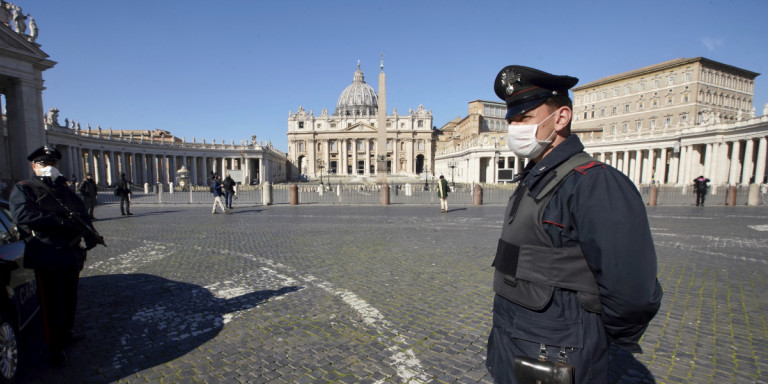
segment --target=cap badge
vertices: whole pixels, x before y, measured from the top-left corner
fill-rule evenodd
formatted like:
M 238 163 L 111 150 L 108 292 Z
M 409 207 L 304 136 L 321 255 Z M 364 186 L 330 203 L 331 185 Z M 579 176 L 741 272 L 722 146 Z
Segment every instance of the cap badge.
M 517 73 L 514 69 L 506 69 L 501 75 L 501 83 L 505 88 L 505 94 L 509 95 L 513 94 L 515 90 L 514 83 L 519 83 L 521 79 L 521 74 Z

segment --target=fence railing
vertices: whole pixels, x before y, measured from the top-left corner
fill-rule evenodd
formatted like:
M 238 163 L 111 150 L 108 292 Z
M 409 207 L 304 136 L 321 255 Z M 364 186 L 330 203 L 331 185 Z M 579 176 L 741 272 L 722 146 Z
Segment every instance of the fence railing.
M 339 205 L 381 205 L 381 186 L 368 184 L 351 184 L 323 185 L 307 183 L 298 183 L 298 204 Z M 213 196 L 207 187 L 193 187 L 193 189 L 169 191 L 167 185 L 154 185 L 146 194 L 143 188 L 134 187 L 131 199 L 131 204 L 195 204 L 204 205 L 213 203 Z M 436 186 L 430 183 L 426 191 L 423 184 L 391 184 L 390 189 L 390 205 L 427 205 L 439 203 Z M 655 202 L 659 206 L 679 206 L 694 205 L 696 197 L 692 187 L 661 185 Z M 482 184 L 483 205 L 506 205 L 516 185 Z M 474 203 L 475 184 L 457 184 L 451 187 L 448 200 L 451 206 L 468 206 Z M 239 187 L 234 205 L 263 205 L 264 185 Z M 727 205 L 728 186 L 712 186 L 706 195 L 706 205 L 719 206 Z M 276 184 L 271 186 L 272 204 L 290 204 L 290 189 L 292 184 Z M 100 204 L 110 204 L 120 202 L 111 189 L 101 189 L 97 198 Z M 748 205 L 748 186 L 738 186 L 736 190 L 735 205 Z M 768 186 L 760 187 L 759 205 L 768 205 Z M 639 190 L 645 203 L 650 203 L 650 185 L 640 185 Z

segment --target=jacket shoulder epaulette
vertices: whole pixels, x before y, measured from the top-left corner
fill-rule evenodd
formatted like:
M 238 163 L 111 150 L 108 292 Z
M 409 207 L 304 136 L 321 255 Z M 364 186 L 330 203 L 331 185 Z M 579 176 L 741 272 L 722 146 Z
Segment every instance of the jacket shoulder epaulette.
M 598 161 L 592 161 L 585 164 L 575 167 L 574 170 L 584 175 L 586 174 L 588 170 L 598 167 L 605 167 L 605 163 Z

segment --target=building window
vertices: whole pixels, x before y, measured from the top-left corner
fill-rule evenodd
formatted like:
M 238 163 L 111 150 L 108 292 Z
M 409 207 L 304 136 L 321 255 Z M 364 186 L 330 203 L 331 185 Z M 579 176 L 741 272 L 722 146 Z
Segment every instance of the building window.
M 617 106 L 613 106 L 612 109 L 612 115 L 616 115 L 617 113 Z
M 665 127 L 667 127 L 671 125 L 671 119 L 670 117 L 666 117 L 664 121 Z
M 332 141 L 329 143 L 330 149 L 330 151 L 334 151 L 333 152 L 337 151 L 337 145 L 336 141 Z
M 331 123 L 330 126 L 330 128 L 336 128 L 336 123 Z
M 625 94 L 630 94 L 632 91 L 632 89 L 631 85 L 626 85 L 625 88 Z
M 612 96 L 618 96 L 618 88 L 614 88 L 612 91 Z
M 683 123 L 687 123 L 688 117 L 688 115 L 686 114 L 682 114 L 680 118 L 680 122 Z
M 622 132 L 627 132 L 628 128 L 628 124 L 626 123 L 622 123 Z
M 672 97 L 668 97 L 667 99 L 667 103 L 665 104 L 669 105 L 672 105 L 673 103 L 673 99 Z
M 637 121 L 636 124 L 636 131 L 638 131 L 639 132 L 642 128 L 642 123 L 641 121 Z
M 654 107 L 654 108 L 658 106 L 658 100 L 654 99 L 652 102 L 652 107 Z
M 600 111 L 600 117 L 605 117 L 606 113 L 606 112 L 605 108 L 601 108 Z
M 600 92 L 600 100 L 604 100 L 606 97 L 606 93 L 604 90 Z
M 611 124 L 610 127 L 610 132 L 611 134 L 615 134 L 616 132 L 616 128 L 615 124 Z
M 645 82 L 641 82 L 639 85 L 639 90 L 641 91 L 645 91 Z
M 643 110 L 644 108 L 644 103 L 642 102 L 638 102 L 638 104 L 637 109 L 639 110 Z
M 586 120 L 588 117 L 588 112 L 584 112 L 584 114 L 583 118 Z
M 298 127 L 299 129 L 303 129 L 304 127 L 304 122 L 298 122 Z
M 627 103 L 624 107 L 624 112 L 626 113 L 630 112 L 630 105 L 628 104 Z
M 688 103 L 690 99 L 689 94 L 683 94 L 681 98 L 681 102 L 686 103 Z
M 691 72 L 687 72 L 683 74 L 683 81 L 687 82 L 692 80 L 692 74 Z
M 670 76 L 668 77 L 667 78 L 667 85 L 673 85 L 674 83 L 675 78 L 674 76 Z
M 653 88 L 659 88 L 660 86 L 660 79 L 654 79 L 653 82 Z
M 365 150 L 364 142 L 362 141 L 357 141 L 357 150 L 361 152 Z
M 656 125 L 656 121 L 655 119 L 651 119 L 649 122 L 649 126 L 651 130 L 655 129 Z
M 419 141 L 418 142 L 418 150 L 423 151 L 424 149 L 424 142 L 425 141 L 421 140 Z
M 302 140 L 302 142 L 299 142 L 299 152 L 304 152 L 305 150 L 305 144 Z
M 386 148 L 388 151 L 392 150 L 392 142 L 391 140 L 387 140 L 386 147 Z

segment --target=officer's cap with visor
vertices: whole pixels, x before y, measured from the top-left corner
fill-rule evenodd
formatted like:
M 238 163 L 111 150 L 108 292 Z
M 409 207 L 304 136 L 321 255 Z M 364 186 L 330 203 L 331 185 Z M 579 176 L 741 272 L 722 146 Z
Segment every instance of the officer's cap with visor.
M 578 79 L 570 76 L 563 76 L 553 75 L 530 67 L 511 65 L 503 68 L 496 77 L 494 84 L 494 91 L 498 97 L 506 102 L 507 112 L 506 116 L 507 120 L 517 115 L 533 110 L 553 96 L 562 95 L 568 96 L 568 90 L 578 83 Z
M 36 163 L 57 163 L 62 159 L 62 154 L 54 147 L 49 145 L 45 145 L 37 149 L 30 154 L 27 158 L 30 161 Z

